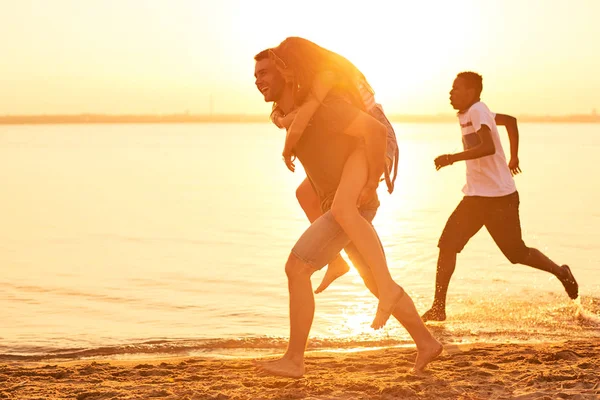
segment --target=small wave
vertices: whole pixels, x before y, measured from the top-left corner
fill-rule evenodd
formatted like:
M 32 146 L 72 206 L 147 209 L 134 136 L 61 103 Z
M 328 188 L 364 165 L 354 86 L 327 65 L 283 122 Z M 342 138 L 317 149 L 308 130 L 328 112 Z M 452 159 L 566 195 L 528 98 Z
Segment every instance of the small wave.
M 486 342 L 557 342 L 574 338 L 597 340 L 600 336 L 600 298 L 585 296 L 574 301 L 513 301 L 509 303 L 493 299 L 485 302 L 469 301 L 457 307 L 449 319 L 443 323 L 429 323 L 428 327 L 436 338 L 447 344 Z M 209 339 L 165 337 L 142 339 L 124 339 L 125 344 L 115 344 L 111 340 L 110 345 L 99 337 L 85 342 L 55 338 L 51 340 L 38 340 L 39 347 L 5 338 L 0 345 L 0 361 L 16 361 L 35 362 L 51 360 L 71 360 L 95 358 L 137 358 L 186 356 L 213 357 L 246 356 L 283 352 L 287 345 L 287 336 L 256 336 L 225 337 Z M 351 351 L 363 349 L 414 345 L 405 331 L 392 326 L 389 331 L 375 335 L 368 332 L 346 336 L 326 334 L 319 337 L 311 337 L 308 346 L 309 351 Z M 488 315 L 494 315 L 498 318 L 494 322 Z
M 70 348 L 66 349 L 22 348 L 5 349 L 0 355 L 0 361 L 24 361 L 35 362 L 49 360 L 65 360 L 104 357 L 116 357 L 138 355 L 158 355 L 183 356 L 192 354 L 231 353 L 248 351 L 263 352 L 269 352 L 286 349 L 287 343 L 287 338 L 269 337 L 247 337 L 249 338 L 226 339 L 180 340 L 153 340 L 132 344 L 91 348 Z M 407 344 L 402 341 L 393 339 L 377 340 L 363 339 L 312 339 L 307 350 L 331 350 L 378 347 L 387 347 Z

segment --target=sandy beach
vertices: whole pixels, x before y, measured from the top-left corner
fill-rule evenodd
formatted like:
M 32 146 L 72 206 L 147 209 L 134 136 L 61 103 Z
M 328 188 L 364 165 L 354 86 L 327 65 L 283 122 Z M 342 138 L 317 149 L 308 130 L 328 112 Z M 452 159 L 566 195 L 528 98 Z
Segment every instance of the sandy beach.
M 75 399 L 80 400 L 161 398 L 166 399 L 321 399 L 515 399 L 600 399 L 600 342 L 596 340 L 537 344 L 494 344 L 448 345 L 445 352 L 420 376 L 410 372 L 416 354 L 414 349 L 396 348 L 348 353 L 312 353 L 307 358 L 307 374 L 301 379 L 290 379 L 258 375 L 251 359 L 222 360 L 199 358 L 161 359 L 138 361 L 97 361 L 26 364 L 15 362 L 0 365 L 0 398 L 15 399 Z

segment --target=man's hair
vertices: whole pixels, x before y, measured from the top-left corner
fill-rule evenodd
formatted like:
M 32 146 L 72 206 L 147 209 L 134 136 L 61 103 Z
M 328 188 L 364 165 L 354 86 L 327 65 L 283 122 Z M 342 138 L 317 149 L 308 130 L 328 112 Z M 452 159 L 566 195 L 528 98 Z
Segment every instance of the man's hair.
M 483 88 L 482 79 L 483 79 L 481 75 L 475 72 L 465 71 L 457 74 L 457 78 L 462 78 L 466 83 L 467 87 L 475 90 L 478 96 L 481 94 Z
M 264 59 L 269 58 L 269 53 L 270 49 L 265 49 L 254 56 L 254 60 L 258 62 Z

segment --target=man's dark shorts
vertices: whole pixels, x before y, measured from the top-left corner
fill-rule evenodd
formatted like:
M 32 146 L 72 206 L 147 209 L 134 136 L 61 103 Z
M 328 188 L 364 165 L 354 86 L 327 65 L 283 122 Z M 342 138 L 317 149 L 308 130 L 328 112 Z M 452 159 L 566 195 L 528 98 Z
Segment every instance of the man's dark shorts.
M 523 241 L 519 215 L 519 198 L 518 191 L 506 196 L 495 197 L 465 196 L 449 218 L 439 240 L 438 248 L 460 253 L 466 244 L 484 225 L 495 242 L 511 263 L 522 263 L 529 254 L 529 250 Z

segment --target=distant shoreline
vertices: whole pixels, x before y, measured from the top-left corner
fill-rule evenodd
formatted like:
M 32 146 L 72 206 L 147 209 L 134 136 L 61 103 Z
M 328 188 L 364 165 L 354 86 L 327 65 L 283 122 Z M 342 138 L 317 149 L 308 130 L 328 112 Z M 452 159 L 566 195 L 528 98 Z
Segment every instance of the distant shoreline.
M 30 115 L 0 116 L 0 125 L 25 125 L 48 124 L 149 124 L 170 123 L 266 123 L 270 121 L 267 116 L 254 114 L 246 115 L 223 114 L 209 115 L 176 114 L 154 115 L 120 115 L 98 114 L 78 114 L 76 115 Z M 547 123 L 600 123 L 600 115 L 596 114 L 583 115 L 545 116 L 523 115 L 517 117 L 520 122 Z M 441 123 L 456 122 L 456 117 L 450 114 L 436 115 L 406 115 L 392 114 L 388 116 L 392 122 L 407 123 Z

